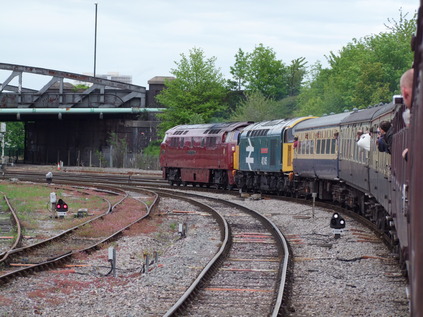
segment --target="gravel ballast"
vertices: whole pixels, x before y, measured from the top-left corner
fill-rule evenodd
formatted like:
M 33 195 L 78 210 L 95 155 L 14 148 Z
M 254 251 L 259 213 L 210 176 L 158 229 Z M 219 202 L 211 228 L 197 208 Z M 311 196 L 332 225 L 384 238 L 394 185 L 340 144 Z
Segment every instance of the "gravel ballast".
M 160 216 L 156 215 L 140 231 L 128 232 L 120 239 L 91 254 L 77 257 L 72 264 L 81 266 L 71 266 L 17 279 L 0 288 L 0 316 L 162 316 L 182 294 L 205 265 L 214 255 L 219 246 L 219 233 L 213 218 L 201 213 L 175 213 L 171 211 L 195 211 L 197 207 L 170 199 L 161 199 Z M 350 218 L 345 217 L 347 225 L 340 239 L 335 239 L 329 224 L 332 212 L 315 207 L 313 219 L 310 207 L 274 200 L 254 200 L 225 195 L 219 195 L 262 213 L 273 221 L 287 238 L 292 248 L 294 264 L 293 268 L 292 293 L 286 315 L 295 317 L 310 316 L 409 316 L 408 301 L 406 295 L 406 280 L 401 276 L 396 259 L 381 241 L 377 239 L 371 231 Z M 117 249 L 117 277 L 105 276 L 110 270 L 107 249 L 110 245 Z M 159 253 L 158 260 L 147 274 L 141 272 L 145 253 L 150 255 L 155 251 Z M 187 237 L 180 238 L 177 227 L 179 223 L 187 223 Z

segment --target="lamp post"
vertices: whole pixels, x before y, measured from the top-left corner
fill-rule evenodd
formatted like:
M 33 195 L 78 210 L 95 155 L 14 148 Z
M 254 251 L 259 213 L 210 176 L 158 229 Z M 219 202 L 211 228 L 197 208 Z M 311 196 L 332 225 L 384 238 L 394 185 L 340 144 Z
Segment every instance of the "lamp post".
M 96 74 L 96 55 L 97 37 L 97 9 L 98 3 L 95 3 L 95 32 L 94 49 L 94 70 L 93 75 L 95 78 Z

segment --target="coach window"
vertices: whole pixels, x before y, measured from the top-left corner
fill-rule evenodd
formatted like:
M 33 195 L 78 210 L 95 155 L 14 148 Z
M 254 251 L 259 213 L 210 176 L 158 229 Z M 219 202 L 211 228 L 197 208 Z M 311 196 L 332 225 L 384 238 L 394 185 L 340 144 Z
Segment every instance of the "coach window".
M 320 154 L 321 140 L 319 139 L 317 140 L 316 149 L 316 154 Z
M 310 154 L 314 154 L 314 147 L 315 143 L 314 145 L 315 140 L 313 139 L 314 140 L 309 140 L 310 144 Z
M 326 144 L 326 139 L 322 139 L 321 150 L 321 154 L 325 154 Z
M 347 134 L 343 141 L 343 157 L 344 159 L 348 159 L 349 147 L 349 140 L 350 136 L 348 135 Z
M 354 137 L 355 139 L 355 131 L 350 124 L 346 127 L 348 128 L 345 138 L 344 142 L 345 144 L 344 154 L 344 158 L 348 160 L 351 160 L 351 144 L 353 141 L 353 147 L 355 143 Z
M 336 150 L 336 143 L 337 139 L 332 139 L 331 142 L 332 143 L 331 146 L 331 154 L 335 154 Z
M 330 154 L 330 146 L 331 144 L 329 139 L 326 140 L 326 145 L 325 154 Z

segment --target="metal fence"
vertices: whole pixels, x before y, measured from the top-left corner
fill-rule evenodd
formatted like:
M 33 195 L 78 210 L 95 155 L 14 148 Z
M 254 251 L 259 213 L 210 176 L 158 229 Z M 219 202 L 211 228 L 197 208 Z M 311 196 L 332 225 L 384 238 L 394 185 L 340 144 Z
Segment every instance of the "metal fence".
M 120 150 L 115 150 L 112 146 L 102 147 L 101 151 L 96 151 L 92 149 L 76 149 L 58 150 L 54 153 L 47 150 L 40 154 L 39 151 L 27 151 L 27 157 L 25 157 L 24 163 L 35 164 L 56 164 L 61 162 L 65 166 L 105 167 L 124 168 L 134 168 L 150 170 L 160 170 L 159 159 L 157 156 L 146 155 L 141 152 L 137 153 L 130 153 Z

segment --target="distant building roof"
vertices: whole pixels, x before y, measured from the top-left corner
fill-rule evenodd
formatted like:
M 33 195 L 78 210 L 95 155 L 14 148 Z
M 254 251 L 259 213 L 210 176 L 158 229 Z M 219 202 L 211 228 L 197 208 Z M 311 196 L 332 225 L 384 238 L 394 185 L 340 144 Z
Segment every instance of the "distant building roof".
M 150 85 L 155 84 L 164 84 L 164 82 L 167 78 L 167 80 L 172 80 L 176 78 L 172 76 L 156 76 L 154 77 L 148 81 L 149 86 Z

